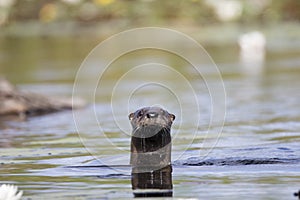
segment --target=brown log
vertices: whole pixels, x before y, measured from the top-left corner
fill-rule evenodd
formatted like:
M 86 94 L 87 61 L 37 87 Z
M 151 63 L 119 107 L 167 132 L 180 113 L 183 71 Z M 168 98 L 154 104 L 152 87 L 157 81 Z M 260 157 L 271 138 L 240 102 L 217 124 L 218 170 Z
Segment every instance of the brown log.
M 46 114 L 59 111 L 80 108 L 85 106 L 85 102 L 79 99 L 75 99 L 72 106 L 72 99 L 59 98 L 49 97 L 39 94 L 31 92 L 21 91 L 14 86 L 4 78 L 0 77 L 0 116 L 6 116 L 11 115 L 22 116 L 22 117 L 39 115 Z

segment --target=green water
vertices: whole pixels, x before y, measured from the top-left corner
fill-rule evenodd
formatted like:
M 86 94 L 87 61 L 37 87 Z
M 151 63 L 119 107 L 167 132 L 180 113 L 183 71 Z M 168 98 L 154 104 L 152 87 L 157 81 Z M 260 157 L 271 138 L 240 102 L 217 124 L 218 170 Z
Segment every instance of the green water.
M 212 124 L 210 134 L 206 133 L 211 115 L 211 96 L 201 76 L 196 75 L 189 63 L 170 53 L 156 50 L 144 50 L 133 52 L 118 59 L 106 73 L 100 83 L 103 89 L 95 92 L 95 99 L 86 99 L 90 104 L 84 109 L 76 111 L 82 125 L 79 132 L 76 128 L 72 112 L 55 113 L 45 116 L 31 118 L 25 121 L 0 122 L 0 183 L 16 184 L 24 193 L 24 199 L 92 199 L 115 198 L 132 198 L 130 167 L 102 168 L 93 167 L 77 168 L 66 168 L 66 166 L 91 165 L 97 161 L 103 164 L 125 165 L 129 164 L 130 143 L 128 114 L 138 109 L 140 105 L 156 102 L 165 107 L 177 116 L 173 128 L 173 160 L 175 164 L 173 168 L 173 197 L 208 199 L 296 199 L 293 195 L 300 187 L 300 132 L 300 95 L 299 91 L 300 81 L 300 46 L 298 40 L 288 39 L 279 41 L 269 37 L 265 61 L 252 63 L 253 67 L 249 70 L 248 66 L 240 60 L 237 44 L 215 45 L 206 44 L 205 48 L 217 65 L 221 73 L 226 93 L 226 118 L 221 136 L 218 132 L 220 126 Z M 29 90 L 53 96 L 71 96 L 76 73 L 84 58 L 102 40 L 101 38 L 69 37 L 6 37 L 0 39 L 0 72 L 24 90 Z M 186 91 L 179 81 L 169 74 L 157 73 L 147 74 L 155 80 L 164 79 L 175 85 L 177 93 L 184 96 L 179 104 L 173 93 L 158 86 L 146 87 L 136 91 L 133 95 L 129 107 L 124 107 L 123 101 L 126 96 L 126 88 L 130 88 L 145 76 L 130 77 L 122 82 L 118 94 L 114 97 L 113 106 L 116 118 L 111 117 L 111 92 L 123 75 L 133 66 L 153 61 L 169 65 L 173 69 L 187 77 L 189 82 L 197 89 L 197 94 L 201 100 L 198 114 L 190 91 Z M 218 75 L 212 69 L 212 65 L 208 63 L 201 63 L 213 90 L 219 83 Z M 243 159 L 263 160 L 277 159 L 284 162 L 274 164 L 263 164 L 243 165 L 238 162 Z M 98 65 L 97 61 L 84 78 L 88 83 Z M 82 98 L 86 98 L 90 88 L 77 92 Z M 194 117 L 199 115 L 199 125 L 195 130 Z M 219 166 L 217 161 L 225 162 L 229 160 L 234 162 Z M 200 164 L 204 160 L 211 160 L 212 165 Z M 95 113 L 98 118 L 99 124 L 94 119 Z

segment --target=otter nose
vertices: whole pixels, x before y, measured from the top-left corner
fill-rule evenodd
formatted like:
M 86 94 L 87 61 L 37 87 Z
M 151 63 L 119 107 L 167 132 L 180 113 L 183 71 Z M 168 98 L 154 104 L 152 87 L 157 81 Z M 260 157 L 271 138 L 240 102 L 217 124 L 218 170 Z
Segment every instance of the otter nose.
M 149 118 L 156 118 L 158 115 L 158 113 L 154 112 L 150 112 L 146 114 L 146 117 Z

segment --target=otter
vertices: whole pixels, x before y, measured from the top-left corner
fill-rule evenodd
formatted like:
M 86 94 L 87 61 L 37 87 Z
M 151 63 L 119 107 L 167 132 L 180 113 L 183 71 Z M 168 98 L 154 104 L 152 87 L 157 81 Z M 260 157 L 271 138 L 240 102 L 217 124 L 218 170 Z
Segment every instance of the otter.
M 133 113 L 129 114 L 129 119 L 133 128 L 131 140 L 131 153 L 130 164 L 134 167 L 143 167 L 147 168 L 150 167 L 158 169 L 170 165 L 171 161 L 171 128 L 172 124 L 175 119 L 175 115 L 170 113 L 163 109 L 159 107 L 145 107 L 140 109 Z
M 136 112 L 130 114 L 129 117 L 133 130 L 131 140 L 131 154 L 130 163 L 132 167 L 132 176 L 131 180 L 133 192 L 135 197 L 169 197 L 173 196 L 171 156 L 171 128 L 172 124 L 175 119 L 175 115 L 168 112 L 158 107 L 146 107 L 136 111 Z

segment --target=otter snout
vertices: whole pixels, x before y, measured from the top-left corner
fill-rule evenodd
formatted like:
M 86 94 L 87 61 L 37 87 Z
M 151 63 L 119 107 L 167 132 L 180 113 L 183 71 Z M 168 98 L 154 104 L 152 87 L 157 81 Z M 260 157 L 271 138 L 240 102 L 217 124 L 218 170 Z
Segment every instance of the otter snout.
M 146 114 L 146 117 L 149 118 L 157 118 L 158 117 L 158 113 L 156 112 L 150 112 Z

